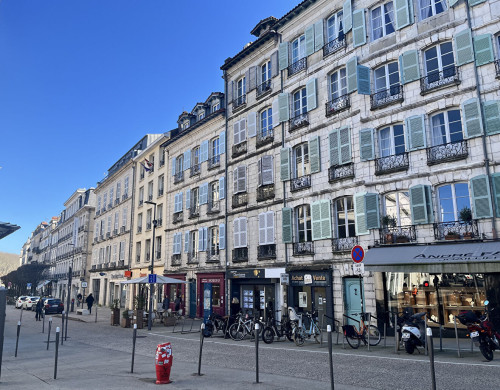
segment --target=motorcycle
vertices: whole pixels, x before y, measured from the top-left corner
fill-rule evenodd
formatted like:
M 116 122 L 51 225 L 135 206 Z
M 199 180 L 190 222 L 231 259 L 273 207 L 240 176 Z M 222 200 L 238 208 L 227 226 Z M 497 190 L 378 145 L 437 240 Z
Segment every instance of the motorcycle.
M 469 332 L 468 337 L 470 337 L 476 346 L 478 346 L 482 354 L 486 360 L 491 361 L 493 358 L 493 351 L 500 350 L 500 335 L 494 328 L 493 324 L 489 319 L 489 314 L 493 309 L 488 308 L 489 301 L 485 301 L 485 312 L 479 319 L 473 311 L 463 311 L 456 316 L 462 324 L 466 325 Z
M 205 325 L 204 337 L 210 337 L 216 332 L 221 331 L 226 338 L 226 332 L 228 328 L 228 319 L 223 317 L 216 313 L 212 313 L 208 318 Z
M 405 349 L 408 354 L 413 354 L 415 348 L 420 346 L 425 347 L 426 338 L 425 331 L 425 322 L 423 319 L 426 314 L 425 312 L 422 312 L 411 315 L 406 314 L 406 316 L 402 317 L 403 321 L 402 332 L 402 339 Z

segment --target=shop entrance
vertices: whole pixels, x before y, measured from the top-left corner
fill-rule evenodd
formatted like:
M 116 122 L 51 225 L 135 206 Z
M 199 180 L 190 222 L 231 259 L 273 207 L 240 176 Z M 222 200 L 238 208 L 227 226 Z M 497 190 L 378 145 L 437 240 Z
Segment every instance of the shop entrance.
M 296 306 L 295 309 L 299 312 L 309 312 L 316 311 L 319 319 L 321 319 L 326 312 L 326 291 L 327 291 L 326 287 L 316 287 L 308 285 L 299 288 L 294 288 L 294 302 L 296 302 Z
M 362 278 L 344 278 L 344 295 L 345 313 L 347 316 L 355 318 L 353 314 L 362 312 L 363 302 L 362 304 L 363 298 Z M 358 326 L 360 324 L 352 319 L 347 318 L 346 323 L 350 325 L 354 325 Z
M 189 316 L 193 319 L 196 315 L 196 282 L 192 279 L 189 284 Z
M 267 320 L 265 308 L 272 301 L 272 306 L 276 311 L 275 300 L 275 285 L 241 285 L 241 306 L 243 313 L 247 313 L 252 316 L 262 317 Z

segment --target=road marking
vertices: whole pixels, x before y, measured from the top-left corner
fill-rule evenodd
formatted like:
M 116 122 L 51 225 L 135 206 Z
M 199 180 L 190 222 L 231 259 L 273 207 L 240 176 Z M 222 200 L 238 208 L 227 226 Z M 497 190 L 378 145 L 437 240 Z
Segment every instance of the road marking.
M 331 354 L 341 356 L 351 356 L 378 359 L 394 360 L 401 361 L 417 362 L 429 364 L 428 360 L 423 360 L 398 357 L 379 356 L 358 354 L 351 354 L 333 351 Z M 492 367 L 499 368 L 500 365 L 496 364 L 489 364 L 457 362 L 451 362 L 435 360 L 435 363 L 443 364 L 472 366 L 487 367 Z M 228 346 L 234 346 L 254 349 L 255 345 L 246 345 L 237 343 L 233 344 L 205 339 L 204 343 L 210 343 Z M 259 346 L 260 349 L 279 350 L 290 351 L 295 352 L 299 351 L 298 349 L 282 347 L 273 347 Z M 328 354 L 328 351 L 316 351 L 304 349 L 300 349 L 301 352 L 315 353 L 320 354 Z M 175 336 L 168 336 L 171 338 L 188 341 L 199 342 L 197 339 L 193 339 Z M 166 337 L 166 334 L 160 334 L 151 332 L 147 334 Z

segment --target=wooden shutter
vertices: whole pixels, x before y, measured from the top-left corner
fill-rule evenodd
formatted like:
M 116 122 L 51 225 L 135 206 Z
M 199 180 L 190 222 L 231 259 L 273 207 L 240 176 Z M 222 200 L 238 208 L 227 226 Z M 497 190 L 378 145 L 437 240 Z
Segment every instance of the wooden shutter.
M 466 29 L 454 35 L 455 47 L 455 53 L 456 57 L 455 60 L 457 67 L 473 61 L 474 60 L 473 49 L 472 37 L 470 29 Z
M 490 135 L 500 133 L 500 101 L 488 101 L 483 103 L 483 108 L 486 130 L 485 128 L 486 134 Z
M 314 53 L 314 25 L 309 25 L 305 30 L 305 52 L 306 56 L 308 56 Z
M 352 19 L 353 41 L 353 47 L 358 47 L 366 43 L 366 28 L 365 13 L 365 9 L 360 9 L 352 12 Z
M 344 30 L 343 28 L 344 34 L 345 34 L 352 29 L 352 5 L 351 0 L 345 0 L 343 4 L 343 14 Z
M 234 169 L 233 174 L 233 194 L 238 193 L 238 176 L 239 172 L 238 167 Z
M 279 107 L 279 122 L 285 122 L 289 120 L 289 94 L 287 93 L 282 93 L 278 95 Z
M 219 199 L 224 199 L 225 197 L 225 177 L 223 176 L 219 178 Z
M 177 254 L 177 234 L 179 233 L 174 233 L 173 238 L 172 252 L 173 254 Z
M 208 227 L 203 227 L 203 251 L 207 251 L 208 245 Z
M 367 229 L 375 229 L 380 227 L 379 199 L 378 194 L 374 193 L 367 193 L 365 196 L 366 223 Z
M 494 61 L 494 57 L 492 43 L 492 34 L 485 34 L 474 37 L 474 47 L 476 62 L 476 66 L 481 66 L 490 63 Z
M 189 231 L 185 231 L 184 234 L 184 252 L 187 253 L 189 252 L 189 239 L 190 233 Z
M 266 155 L 261 158 L 261 160 L 259 160 L 260 164 L 260 178 L 261 176 L 260 184 L 262 185 L 267 185 L 272 184 L 274 183 L 273 170 L 274 172 L 273 165 L 273 156 L 271 155 Z
M 339 134 L 339 130 L 341 129 L 335 129 L 330 132 L 328 137 L 329 141 L 329 154 L 330 166 L 332 167 L 336 166 L 340 164 L 340 155 Z
M 278 99 L 274 99 L 272 103 L 272 124 L 273 128 L 274 128 L 280 124 L 279 115 L 280 111 L 279 108 L 280 108 Z
M 271 77 L 275 77 L 279 74 L 278 57 L 279 59 L 278 52 L 278 51 L 276 51 L 272 53 L 270 58 L 271 62 Z
M 431 193 L 425 188 L 429 186 L 421 185 L 416 185 L 409 188 L 410 196 L 410 204 L 411 210 L 412 224 L 425 224 L 429 223 L 430 219 L 428 203 L 430 204 L 430 199 L 428 199 L 428 195 Z
M 180 192 L 179 195 L 179 211 L 182 211 L 183 209 L 183 192 Z
M 269 210 L 266 214 L 266 238 L 267 244 L 274 244 L 275 242 L 275 235 L 274 216 L 274 212 Z
M 471 6 L 475 6 L 482 3 L 486 1 L 487 0 L 468 0 L 469 5 Z
M 240 245 L 243 247 L 247 247 L 247 219 L 246 217 L 242 217 L 241 219 L 240 217 Z
M 173 157 L 172 162 L 172 176 L 175 176 L 176 174 L 176 157 Z
M 188 189 L 186 191 L 186 209 L 189 209 L 191 206 L 191 191 L 192 190 Z M 196 206 L 195 204 L 194 206 Z
M 352 161 L 351 144 L 350 129 L 346 126 L 339 128 L 339 135 L 340 155 L 340 159 L 339 163 L 342 164 L 350 163 Z
M 208 202 L 208 183 L 205 183 L 200 186 L 200 192 L 199 201 L 200 205 L 203 204 L 207 204 Z
M 418 54 L 417 50 L 411 50 L 407 51 L 400 55 L 399 59 L 400 65 L 401 81 L 403 85 L 410 82 L 415 81 L 420 79 L 420 71 L 418 58 Z
M 292 243 L 293 241 L 293 233 L 292 208 L 286 207 L 282 209 L 282 239 L 284 243 Z
M 184 152 L 183 170 L 185 171 L 191 167 L 191 150 L 188 150 Z
M 200 152 L 200 163 L 208 160 L 208 156 L 209 142 L 210 141 L 206 140 L 201 143 Z
M 238 121 L 233 124 L 233 144 L 236 145 L 240 143 L 240 122 Z
M 248 137 L 254 137 L 256 136 L 257 124 L 257 113 L 255 112 L 250 112 L 247 117 L 248 125 Z
M 246 190 L 246 167 L 244 166 L 240 166 L 237 168 L 238 172 L 238 176 L 237 187 L 238 191 L 236 192 L 245 192 Z
M 354 196 L 354 203 L 355 223 L 355 227 L 356 235 L 365 235 L 369 233 L 367 226 L 366 214 L 365 203 L 365 192 L 361 193 L 356 193 Z
M 453 7 L 457 4 L 459 0 L 448 0 L 448 4 L 449 8 Z
M 221 223 L 223 224 L 219 224 L 219 249 L 225 249 L 226 236 L 225 233 L 225 224 Z
M 180 211 L 179 208 L 179 194 L 175 194 L 174 199 L 174 213 L 176 213 Z
M 320 19 L 319 21 L 314 24 L 314 52 L 318 51 L 322 49 L 324 45 L 324 34 L 323 19 Z
M 500 214 L 500 173 L 495 173 L 491 175 L 491 177 L 493 190 L 495 206 L 496 214 L 498 217 Z
M 246 123 L 246 119 L 242 119 L 241 121 L 240 119 L 240 142 L 246 141 L 247 137 Z
M 360 157 L 362 161 L 371 160 L 375 158 L 374 151 L 373 129 L 363 129 L 359 131 L 360 143 Z
M 226 132 L 224 131 L 222 131 L 219 136 L 219 154 L 223 154 L 225 153 L 226 143 Z
M 306 88 L 307 110 L 308 112 L 316 108 L 317 106 L 317 101 L 316 84 L 316 80 L 315 78 L 310 80 L 306 83 Z
M 198 229 L 198 251 L 201 252 L 205 250 L 204 247 L 204 228 L 202 227 Z
M 332 238 L 332 232 L 331 211 L 330 202 L 331 201 L 327 200 L 320 201 L 321 224 L 321 235 L 322 239 L 325 239 Z
M 289 52 L 289 46 L 288 42 L 281 42 L 279 46 L 279 71 L 283 70 L 287 68 L 289 64 L 289 55 L 288 50 Z
M 256 83 L 257 83 L 256 79 L 257 71 L 257 67 L 255 66 L 253 66 L 249 68 L 249 73 L 248 71 L 249 76 L 248 81 L 248 92 L 254 90 L 256 87 Z
M 282 148 L 280 152 L 280 177 L 281 181 L 289 181 L 291 177 L 290 166 L 290 158 L 291 148 Z
M 396 28 L 398 30 L 411 24 L 409 7 L 408 4 L 408 0 L 394 0 Z M 413 2 L 411 2 L 411 6 L 413 6 Z
M 318 136 L 313 136 L 308 142 L 310 161 L 311 173 L 315 173 L 320 172 L 321 168 L 320 145 L 320 137 Z
M 240 242 L 240 237 L 239 226 L 240 228 L 239 220 L 241 219 L 237 218 L 233 221 L 233 246 L 234 248 L 238 248 L 241 247 Z
M 484 218 L 488 218 L 492 217 L 492 209 L 490 193 L 489 180 L 487 175 L 482 175 L 474 177 L 470 180 L 470 185 L 473 204 L 473 208 L 474 218 L 479 219 Z
M 405 119 L 406 125 L 407 143 L 409 150 L 416 150 L 426 148 L 426 137 L 425 126 L 424 115 L 417 115 Z
M 232 103 L 234 91 L 234 81 L 229 81 L 227 87 L 227 104 Z
M 357 68 L 357 85 L 358 93 L 360 94 L 369 95 L 371 94 L 370 81 L 370 68 L 365 66 L 358 65 Z
M 464 123 L 465 137 L 470 138 L 478 136 L 483 133 L 483 128 L 481 114 L 480 104 L 478 99 L 472 98 L 462 103 L 462 109 L 464 117 Z
M 258 225 L 259 237 L 259 245 L 265 245 L 267 244 L 266 225 L 266 213 L 260 213 L 258 216 L 258 221 L 259 227 Z
M 321 206 L 319 201 L 311 203 L 311 210 L 312 232 L 312 239 L 313 241 L 320 240 L 322 237 L 321 226 Z
M 357 88 L 357 57 L 351 57 L 346 63 L 347 85 L 347 92 L 350 93 L 356 90 Z

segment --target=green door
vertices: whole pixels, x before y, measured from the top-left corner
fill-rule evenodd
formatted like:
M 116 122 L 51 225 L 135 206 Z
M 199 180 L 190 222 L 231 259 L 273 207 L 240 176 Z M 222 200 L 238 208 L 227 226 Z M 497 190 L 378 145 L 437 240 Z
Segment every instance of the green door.
M 362 283 L 360 278 L 344 278 L 344 296 L 345 314 L 356 319 L 361 318 L 358 316 L 353 316 L 354 313 L 360 313 L 362 310 L 362 304 L 363 296 Z M 346 324 L 356 325 L 356 327 L 359 327 L 359 323 L 350 319 L 346 319 Z

